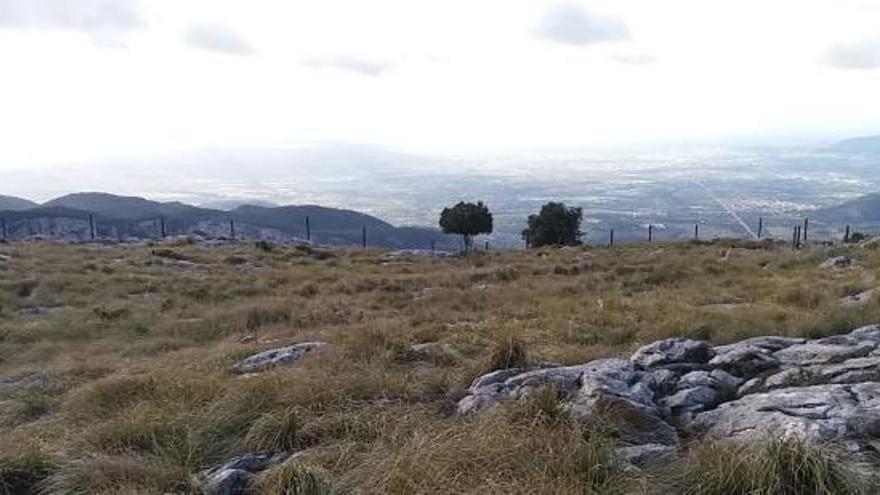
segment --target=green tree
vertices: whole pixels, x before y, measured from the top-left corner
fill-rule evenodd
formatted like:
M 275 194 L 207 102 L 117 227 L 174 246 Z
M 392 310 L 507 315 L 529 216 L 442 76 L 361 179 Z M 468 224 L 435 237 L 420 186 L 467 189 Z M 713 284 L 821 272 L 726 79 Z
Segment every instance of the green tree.
M 474 235 L 491 233 L 493 229 L 493 218 L 487 206 L 481 202 L 475 203 L 460 202 L 454 206 L 445 208 L 441 213 L 439 223 L 443 232 L 461 235 L 466 253 L 472 249 Z
M 582 218 L 582 207 L 568 207 L 563 203 L 550 202 L 542 206 L 540 213 L 528 216 L 528 228 L 522 232 L 530 247 L 539 247 L 549 245 L 572 246 L 581 244 L 580 238 L 583 234 L 580 230 L 580 225 Z

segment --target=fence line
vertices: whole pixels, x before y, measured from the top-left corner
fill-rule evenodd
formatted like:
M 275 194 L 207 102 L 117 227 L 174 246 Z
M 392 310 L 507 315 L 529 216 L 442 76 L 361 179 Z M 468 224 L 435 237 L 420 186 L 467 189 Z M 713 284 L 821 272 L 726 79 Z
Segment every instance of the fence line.
M 810 244 L 810 218 L 805 218 L 801 221 L 792 227 L 791 248 L 797 249 Z M 11 231 L 12 224 L 4 217 L 0 217 L 0 238 L 7 242 L 14 237 Z M 88 238 L 93 241 L 99 239 L 98 224 L 94 214 L 88 214 Z M 239 239 L 247 240 L 247 234 L 242 231 L 236 231 L 235 219 L 228 219 L 228 232 L 231 240 Z M 160 238 L 165 239 L 169 233 L 165 216 L 154 219 Z M 765 222 L 763 217 L 758 217 L 757 234 L 749 229 L 749 236 L 760 240 L 765 238 Z M 647 224 L 647 243 L 653 243 L 658 240 L 656 234 L 657 230 L 655 224 Z M 368 230 L 366 225 L 362 225 L 360 232 L 360 244 L 365 250 L 368 246 Z M 311 242 L 312 238 L 312 226 L 310 217 L 305 215 L 305 233 L 306 241 Z M 850 243 L 854 233 L 850 224 L 846 224 L 842 241 L 845 244 Z M 609 228 L 608 233 L 608 246 L 613 248 L 618 242 L 615 228 Z M 693 240 L 701 240 L 701 222 L 694 222 Z M 523 233 L 526 248 L 531 246 L 530 230 L 526 229 Z M 432 238 L 429 245 L 423 247 L 429 248 L 432 253 L 436 252 L 436 241 Z M 683 237 L 668 240 L 672 242 L 687 241 Z M 131 224 L 138 227 L 144 224 L 142 220 Z M 485 241 L 485 251 L 489 250 L 489 241 Z M 258 235 L 254 240 L 265 240 L 262 235 Z M 826 242 L 836 243 L 838 239 L 830 239 Z M 733 236 L 726 239 L 740 239 L 740 237 Z M 119 225 L 121 221 L 115 221 L 111 223 Z M 348 234 L 355 234 L 350 230 Z

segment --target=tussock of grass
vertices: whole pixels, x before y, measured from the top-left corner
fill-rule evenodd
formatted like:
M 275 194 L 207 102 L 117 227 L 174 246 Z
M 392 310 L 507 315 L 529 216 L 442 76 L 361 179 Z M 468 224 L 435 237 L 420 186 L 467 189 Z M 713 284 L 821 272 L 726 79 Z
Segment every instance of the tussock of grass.
M 671 484 L 676 492 L 688 495 L 865 495 L 872 493 L 866 479 L 849 470 L 843 462 L 844 456 L 832 446 L 816 446 L 792 439 L 780 439 L 756 445 L 723 443 L 706 445 L 698 448 L 687 461 Z
M 251 426 L 244 439 L 244 443 L 249 451 L 257 452 L 268 451 L 273 452 L 292 451 L 298 444 L 298 435 L 301 424 L 298 412 L 295 408 L 289 408 L 284 410 L 268 412 L 259 417 Z
M 183 467 L 158 458 L 127 455 L 113 456 L 96 455 L 77 459 L 62 465 L 39 484 L 39 493 L 80 495 L 93 494 L 186 493 L 191 490 L 191 482 Z
M 307 464 L 293 459 L 260 474 L 254 483 L 257 492 L 266 495 L 330 495 L 342 493 L 334 488 L 330 480 L 329 474 L 323 469 L 317 466 Z
M 489 372 L 499 370 L 526 366 L 528 363 L 528 358 L 525 343 L 516 337 L 509 335 L 495 342 L 484 366 L 485 372 Z
M 0 453 L 0 494 L 7 495 L 29 495 L 39 493 L 39 486 L 50 474 L 56 467 L 53 460 L 42 447 L 35 443 L 26 441 L 23 445 L 20 438 L 14 438 L 10 436 L 6 440 L 17 443 L 5 447 L 4 451 Z

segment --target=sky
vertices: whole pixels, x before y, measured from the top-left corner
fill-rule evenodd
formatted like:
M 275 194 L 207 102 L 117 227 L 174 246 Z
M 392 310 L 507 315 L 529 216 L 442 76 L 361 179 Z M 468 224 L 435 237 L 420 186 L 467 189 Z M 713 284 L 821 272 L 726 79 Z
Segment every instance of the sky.
M 527 148 L 582 147 L 793 134 L 842 136 L 880 132 L 880 1 L 856 0 L 247 0 L 0 0 L 0 172 L 80 164 L 117 156 L 135 157 L 227 147 L 271 148 L 306 141 L 361 143 L 427 153 L 454 153 Z

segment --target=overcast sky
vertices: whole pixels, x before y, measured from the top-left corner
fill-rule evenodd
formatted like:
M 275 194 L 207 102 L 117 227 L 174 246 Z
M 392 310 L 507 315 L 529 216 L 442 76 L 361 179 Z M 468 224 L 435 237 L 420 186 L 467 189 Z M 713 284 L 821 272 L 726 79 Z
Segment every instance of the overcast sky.
M 392 146 L 434 153 L 523 147 L 586 146 L 806 132 L 838 134 L 880 132 L 880 2 L 867 0 L 434 0 L 0 0 L 0 171 L 123 156 L 227 146 L 275 146 L 301 140 L 328 140 Z

